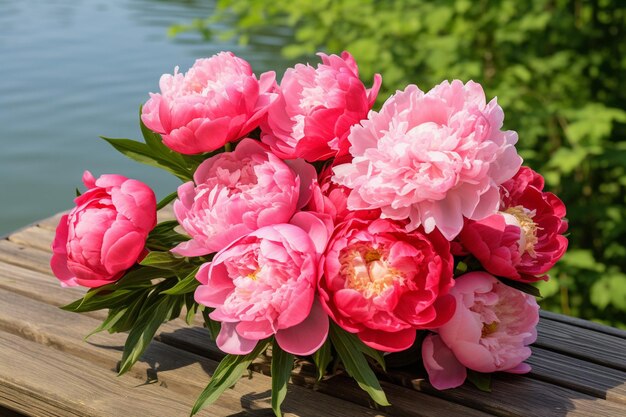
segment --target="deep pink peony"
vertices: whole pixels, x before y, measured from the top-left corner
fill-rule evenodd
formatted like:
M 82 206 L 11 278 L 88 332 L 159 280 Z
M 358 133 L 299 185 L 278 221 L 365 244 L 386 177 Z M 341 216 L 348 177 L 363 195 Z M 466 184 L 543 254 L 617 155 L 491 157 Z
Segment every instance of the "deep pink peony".
M 203 264 L 196 277 L 202 284 L 196 289 L 195 299 L 199 303 L 216 309 L 209 316 L 214 320 L 221 322 L 221 329 L 216 341 L 219 348 L 227 353 L 239 355 L 248 353 L 253 350 L 259 340 L 275 335 L 275 339 L 283 350 L 298 355 L 309 355 L 318 350 L 327 338 L 329 326 L 328 317 L 316 299 L 317 265 L 330 233 L 327 223 L 312 213 L 300 212 L 295 215 L 290 224 L 279 224 L 263 227 L 239 239 L 217 254 L 211 263 Z
M 264 226 L 288 222 L 298 208 L 303 206 L 310 196 L 311 184 L 315 177 L 315 169 L 303 161 L 293 161 L 288 165 L 277 157 L 264 145 L 252 139 L 245 139 L 237 145 L 235 151 L 217 154 L 201 163 L 194 174 L 194 182 L 187 182 L 178 188 L 178 198 L 173 205 L 175 214 L 179 223 L 192 238 L 172 249 L 174 253 L 185 256 L 200 256 L 219 251 L 238 238 Z
M 347 202 L 350 191 L 348 188 L 338 185 L 331 181 L 333 165 L 330 165 L 322 170 L 318 177 L 318 181 L 313 185 L 312 196 L 305 210 L 326 214 L 330 216 L 336 225 L 346 220 L 353 218 L 359 218 L 365 220 L 372 220 L 380 218 L 380 209 L 352 211 L 348 209 Z M 335 160 L 334 164 L 351 158 L 340 157 Z
M 230 52 L 222 52 L 209 58 L 197 60 L 186 74 L 178 73 L 178 66 L 173 75 L 165 74 L 160 78 L 160 87 L 161 93 L 153 94 L 143 107 L 141 119 L 149 129 L 162 135 L 164 144 L 173 150 L 185 154 L 196 154 L 215 150 L 227 143 L 242 137 L 257 127 L 261 118 L 265 115 L 270 104 L 277 96 L 272 92 L 276 87 L 274 71 L 262 74 L 258 80 L 253 73 L 249 63 Z
M 52 245 L 53 255 L 50 263 L 52 270 L 63 286 L 82 286 L 94 288 L 116 281 L 138 260 L 144 250 L 147 237 L 156 224 L 156 199 L 153 191 L 144 183 L 118 175 L 103 175 L 96 180 L 87 170 L 83 176 L 83 181 L 88 190 L 74 200 L 76 207 L 62 217 L 57 227 L 54 241 Z
M 515 177 L 501 185 L 501 203 L 499 212 L 479 221 L 468 221 L 459 236 L 459 241 L 466 250 L 477 258 L 486 270 L 494 275 L 527 282 L 531 282 L 548 278 L 545 274 L 564 254 L 568 245 L 567 238 L 562 235 L 567 229 L 568 223 L 563 219 L 566 213 L 564 204 L 554 194 L 543 191 L 544 181 L 540 175 L 528 167 L 522 167 Z
M 456 311 L 451 319 L 437 330 L 439 335 L 429 335 L 424 341 L 422 348 L 423 361 L 431 383 L 437 389 L 453 388 L 461 385 L 467 376 L 467 368 L 484 373 L 503 371 L 514 373 L 524 373 L 530 371 L 530 366 L 522 362 L 532 354 L 528 345 L 536 341 L 536 326 L 539 320 L 538 305 L 533 297 L 503 284 L 486 272 L 472 272 L 459 277 L 450 293 L 456 298 Z
M 270 106 L 266 120 L 262 125 L 262 141 L 268 144 L 277 155 L 286 159 L 303 158 L 309 161 L 325 160 L 336 155 L 347 154 L 349 145 L 346 139 L 351 126 L 364 119 L 374 103 L 381 83 L 381 76 L 375 74 L 373 88 L 367 89 L 359 79 L 357 63 L 348 52 L 343 52 L 341 56 L 319 53 L 323 63 L 314 68 L 308 65 L 297 64 L 294 68 L 287 69 L 278 90 L 279 98 Z
M 445 82 L 424 93 L 412 84 L 387 100 L 379 112 L 370 112 L 368 119 L 353 127 L 348 138 L 351 144 L 352 162 L 334 167 L 334 181 L 351 189 L 347 207 L 354 210 L 381 208 L 383 217 L 399 220 L 410 219 L 407 230 L 411 231 L 422 225 L 428 234 L 436 228 L 450 241 L 462 230 L 464 217 L 471 219 L 482 219 L 498 210 L 499 198 L 498 186 L 516 173 L 522 161 L 514 147 L 518 135 L 512 131 L 501 131 L 504 114 L 495 99 L 487 104 L 482 87 L 471 81 L 464 85 L 461 81 L 456 80 L 451 83 Z
M 407 349 L 415 341 L 417 329 L 425 329 L 439 327 L 452 316 L 455 306 L 454 298 L 446 293 L 455 284 L 452 277 L 453 259 L 450 253 L 449 242 L 437 231 L 427 235 L 418 229 L 407 234 L 402 225 L 390 220 L 376 220 L 370 223 L 359 219 L 352 219 L 337 227 L 329 243 L 322 261 L 322 276 L 319 281 L 320 297 L 323 306 L 336 323 L 348 332 L 355 333 L 365 344 L 379 350 L 391 352 Z

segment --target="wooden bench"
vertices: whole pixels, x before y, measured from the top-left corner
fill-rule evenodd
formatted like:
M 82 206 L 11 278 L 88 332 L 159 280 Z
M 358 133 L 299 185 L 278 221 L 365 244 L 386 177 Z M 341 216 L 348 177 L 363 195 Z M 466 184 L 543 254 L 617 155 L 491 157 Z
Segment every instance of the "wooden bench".
M 187 416 L 197 396 L 206 385 L 222 355 L 201 326 L 189 327 L 181 319 L 164 324 L 143 357 L 128 374 L 118 378 L 116 371 L 125 337 L 120 334 L 99 333 L 84 341 L 84 336 L 97 327 L 105 315 L 102 311 L 84 314 L 70 313 L 57 308 L 81 296 L 83 289 L 62 289 L 49 268 L 50 246 L 60 214 L 0 239 L 0 416 L 32 415 L 37 416 Z M 626 332 L 586 321 L 544 312 L 538 328 L 539 335 L 529 362 L 534 370 L 525 376 L 502 374 L 494 376 L 492 393 L 481 392 L 469 384 L 454 390 L 436 391 L 415 370 L 391 370 L 382 384 L 393 406 L 374 409 L 371 401 L 348 377 L 339 375 L 316 384 L 309 363 L 299 364 L 293 374 L 283 409 L 286 415 L 309 416 L 372 416 L 387 415 L 410 416 L 626 416 Z M 267 362 L 260 361 L 252 365 L 253 370 L 215 403 L 199 414 L 203 416 L 272 416 Z

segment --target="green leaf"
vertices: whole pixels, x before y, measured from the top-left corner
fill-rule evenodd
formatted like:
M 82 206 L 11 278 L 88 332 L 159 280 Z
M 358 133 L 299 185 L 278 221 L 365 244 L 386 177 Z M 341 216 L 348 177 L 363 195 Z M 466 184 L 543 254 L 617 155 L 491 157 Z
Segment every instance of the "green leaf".
M 200 282 L 195 277 L 198 271 L 199 267 L 197 267 L 183 279 L 178 282 L 175 286 L 167 290 L 162 292 L 162 294 L 175 295 L 180 295 L 189 293 L 194 291 L 199 286 Z
M 128 139 L 118 138 L 109 138 L 102 136 L 100 137 L 105 140 L 110 144 L 118 151 L 131 159 L 141 163 L 163 169 L 171 173 L 183 181 L 188 181 L 192 179 L 192 174 L 185 169 L 172 164 L 155 153 L 146 144 Z
M 294 363 L 294 355 L 283 351 L 274 339 L 272 347 L 271 378 L 272 385 L 271 396 L 272 408 L 276 417 L 282 417 L 280 407 L 286 396 L 288 382 L 290 378 Z
M 359 386 L 370 395 L 375 402 L 383 406 L 390 405 L 383 390 L 376 376 L 370 367 L 362 351 L 362 342 L 358 343 L 355 340 L 356 336 L 348 333 L 331 322 L 330 333 L 331 340 L 348 374 L 354 378 Z
M 198 413 L 201 409 L 217 400 L 224 391 L 232 386 L 237 382 L 253 360 L 267 348 L 268 340 L 258 342 L 254 350 L 245 356 L 237 355 L 226 355 L 219 364 L 214 373 L 209 383 L 197 399 L 192 410 L 191 415 Z
M 164 197 L 157 205 L 156 210 L 158 211 L 162 209 L 168 205 L 170 203 L 177 198 L 178 194 L 177 191 L 175 191 Z
M 516 289 L 523 292 L 531 295 L 535 297 L 542 298 L 542 296 L 538 288 L 531 284 L 523 282 L 513 280 L 501 277 L 497 277 L 499 281 L 508 286 Z
M 141 356 L 153 338 L 160 325 L 170 317 L 175 307 L 176 300 L 165 296 L 158 296 L 147 300 L 141 312 L 137 321 L 131 330 L 126 341 L 120 366 L 119 375 L 121 375 L 128 371 L 132 366 Z
M 312 356 L 314 362 L 316 366 L 318 375 L 318 382 L 322 379 L 326 372 L 328 366 L 332 360 L 331 348 L 331 344 L 328 338 L 324 343 Z
M 87 299 L 87 295 L 83 298 L 77 300 L 67 305 L 60 307 L 63 310 L 75 312 L 85 312 L 98 310 L 108 308 L 115 308 L 121 305 L 134 295 L 135 291 L 131 289 L 120 289 L 112 292 L 104 293 L 93 291 L 92 294 L 96 294 Z
M 109 333 L 127 332 L 132 328 L 136 322 L 142 310 L 144 303 L 148 297 L 150 290 L 147 289 L 140 292 L 138 296 L 131 302 L 128 304 L 126 312 L 119 320 L 110 326 L 110 328 L 106 329 Z
M 105 286 L 98 288 L 104 290 L 115 290 L 121 288 L 128 289 L 149 288 L 153 286 L 152 280 L 160 278 L 167 278 L 175 275 L 169 271 L 165 271 L 161 269 L 142 266 L 138 265 L 125 274 L 122 278 L 114 283 L 105 285 Z
M 178 258 L 168 251 L 152 251 L 139 263 L 144 266 L 149 266 L 155 268 L 169 270 L 178 272 L 186 268 L 194 268 L 183 258 Z
M 484 392 L 491 392 L 491 386 L 492 378 L 491 374 L 487 373 L 482 373 L 478 372 L 468 369 L 467 372 L 467 380 L 471 382 L 474 385 L 480 390 Z
M 150 249 L 156 251 L 169 251 L 174 247 L 180 243 L 191 239 L 187 236 L 179 233 L 174 229 L 179 226 L 178 222 L 175 220 L 160 222 L 149 234 L 146 245 Z
M 114 325 L 124 318 L 128 311 L 130 307 L 123 307 L 119 309 L 110 309 L 107 318 L 96 328 L 92 331 L 86 336 L 84 338 L 85 341 L 93 335 L 102 331 L 111 329 Z
M 208 315 L 215 309 L 211 308 L 205 307 L 202 311 L 203 318 L 206 326 L 213 340 L 217 340 L 216 339 L 221 329 L 221 324 L 211 319 Z
M 82 298 L 60 308 L 68 311 L 79 312 L 85 312 L 108 308 L 113 309 L 123 306 L 129 305 L 133 302 L 132 299 L 139 295 L 139 290 L 152 288 L 154 279 L 172 277 L 173 273 L 154 268 L 137 266 L 128 271 L 122 278 L 115 282 L 104 286 L 89 290 Z
M 185 318 L 185 320 L 188 325 L 192 325 L 196 313 L 200 307 L 200 305 L 196 303 L 194 297 L 194 293 L 189 293 L 185 295 L 185 304 L 187 311 Z

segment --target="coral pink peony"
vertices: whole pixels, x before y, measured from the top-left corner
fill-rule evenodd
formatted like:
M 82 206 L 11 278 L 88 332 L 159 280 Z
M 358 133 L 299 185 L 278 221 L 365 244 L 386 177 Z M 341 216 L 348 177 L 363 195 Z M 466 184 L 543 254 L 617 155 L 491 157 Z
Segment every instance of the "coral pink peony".
M 498 186 L 516 173 L 522 161 L 514 146 L 518 135 L 512 131 L 501 131 L 504 114 L 495 99 L 487 104 L 482 87 L 471 81 L 466 84 L 456 80 L 451 83 L 445 81 L 425 94 L 414 85 L 410 85 L 387 100 L 379 113 L 370 111 L 368 119 L 353 127 L 348 138 L 351 144 L 352 162 L 334 167 L 334 181 L 351 189 L 347 207 L 353 210 L 381 208 L 383 217 L 399 220 L 410 219 L 407 230 L 411 231 L 422 225 L 428 234 L 437 227 L 448 240 L 452 240 L 463 228 L 463 216 L 470 219 L 481 219 L 495 212 L 499 203 Z
M 539 320 L 538 305 L 533 297 L 503 284 L 486 272 L 472 272 L 457 278 L 455 286 L 450 292 L 456 299 L 456 311 L 451 319 L 437 330 L 439 334 L 427 336 L 422 346 L 422 356 L 431 384 L 438 389 L 454 388 L 463 384 L 467 374 L 467 368 L 484 373 L 503 371 L 515 373 L 524 373 L 530 371 L 530 366 L 522 362 L 530 356 L 532 350 L 527 346 L 536 340 L 536 326 Z
M 75 199 L 76 207 L 62 217 L 57 227 L 54 241 L 52 245 L 53 255 L 50 263 L 53 272 L 64 286 L 82 286 L 94 288 L 116 281 L 138 260 L 144 250 L 147 237 L 156 224 L 156 200 L 153 191 L 144 183 L 118 175 L 103 175 L 96 180 L 87 170 L 83 176 L 83 181 L 88 190 Z
M 216 309 L 209 316 L 214 320 L 222 322 L 221 329 L 216 341 L 219 348 L 225 352 L 238 355 L 250 353 L 259 341 L 275 334 L 275 339 L 283 350 L 298 355 L 308 355 L 319 349 L 326 339 L 329 327 L 328 317 L 316 299 L 317 266 L 320 255 L 324 249 L 330 232 L 325 222 L 312 213 L 300 212 L 295 215 L 290 224 L 279 224 L 263 227 L 239 239 L 217 254 L 211 263 L 203 264 L 196 277 L 202 284 L 196 289 L 195 299 L 199 303 Z
M 352 219 L 337 227 L 322 260 L 322 276 L 319 282 L 320 298 L 325 309 L 338 325 L 347 331 L 356 334 L 365 344 L 379 350 L 391 352 L 407 349 L 415 341 L 417 329 L 425 329 L 439 327 L 453 315 L 455 305 L 454 298 L 446 294 L 454 284 L 452 276 L 453 261 L 448 241 L 437 231 L 427 235 L 418 230 L 407 233 L 401 225 L 389 220 L 376 220 L 370 223 L 357 219 Z
M 568 244 L 567 238 L 562 235 L 567 229 L 567 222 L 563 219 L 565 215 L 565 207 L 559 198 L 548 192 L 543 192 L 544 180 L 538 173 L 527 167 L 522 167 L 515 177 L 501 185 L 501 203 L 499 212 L 479 221 L 468 221 L 459 236 L 459 241 L 465 249 L 476 257 L 487 271 L 495 275 L 522 281 L 530 282 L 548 278 L 545 274 L 566 251 Z
M 194 174 L 194 182 L 187 182 L 178 188 L 178 198 L 174 203 L 174 212 L 179 223 L 192 238 L 172 249 L 174 253 L 185 256 L 200 256 L 221 250 L 234 240 L 259 228 L 268 225 L 288 222 L 298 208 L 304 205 L 310 195 L 310 188 L 315 176 L 315 169 L 304 161 L 294 162 L 288 165 L 268 150 L 266 146 L 252 139 L 244 139 L 237 146 L 234 152 L 221 153 L 202 162 Z
M 278 91 L 279 97 L 269 108 L 266 121 L 262 125 L 262 141 L 268 144 L 277 155 L 283 158 L 303 158 L 309 161 L 325 160 L 336 155 L 346 154 L 349 146 L 346 138 L 351 126 L 364 119 L 374 103 L 381 83 L 380 75 L 375 75 L 373 87 L 368 90 L 359 79 L 357 64 L 348 52 L 343 52 L 341 56 L 320 54 L 323 63 L 316 68 L 300 64 L 286 71 Z
M 215 150 L 234 140 L 240 138 L 256 128 L 276 95 L 272 92 L 276 87 L 274 71 L 261 74 L 259 81 L 254 75 L 248 62 L 229 52 L 222 52 L 209 58 L 197 60 L 186 74 L 178 73 L 178 66 L 173 75 L 165 74 L 160 79 L 160 94 L 151 94 L 142 111 L 142 121 L 148 128 L 162 135 L 164 144 L 173 150 L 185 154 L 196 154 Z

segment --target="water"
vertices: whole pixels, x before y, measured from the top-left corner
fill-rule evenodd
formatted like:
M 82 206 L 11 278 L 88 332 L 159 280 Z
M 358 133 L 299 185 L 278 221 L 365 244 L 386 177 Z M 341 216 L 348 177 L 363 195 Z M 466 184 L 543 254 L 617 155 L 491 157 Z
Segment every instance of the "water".
M 280 58 L 279 50 L 289 39 L 289 32 L 275 30 L 258 37 L 246 47 L 237 46 L 236 41 L 207 43 L 192 33 L 173 40 L 165 33 L 171 24 L 187 22 L 194 18 L 207 16 L 214 11 L 214 1 L 102 0 L 0 0 L 0 235 L 70 207 L 84 170 L 88 169 L 96 176 L 105 173 L 117 173 L 144 181 L 161 197 L 173 191 L 180 182 L 165 172 L 130 161 L 97 136 L 140 138 L 138 123 L 138 108 L 148 97 L 148 92 L 158 90 L 158 79 L 162 73 L 171 73 L 177 64 L 185 72 L 196 58 L 209 56 L 221 50 L 230 50 L 249 61 L 257 74 L 273 68 L 280 74 L 290 63 Z

